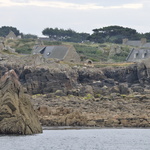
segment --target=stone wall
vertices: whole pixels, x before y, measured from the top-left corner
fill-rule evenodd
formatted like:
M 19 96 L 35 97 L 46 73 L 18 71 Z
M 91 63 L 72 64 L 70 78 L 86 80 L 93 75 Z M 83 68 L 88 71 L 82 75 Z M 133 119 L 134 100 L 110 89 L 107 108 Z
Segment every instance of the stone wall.
M 73 62 L 79 63 L 80 62 L 80 58 L 79 54 L 78 54 L 73 46 L 71 46 L 68 51 L 65 57 L 64 56 L 64 61 Z

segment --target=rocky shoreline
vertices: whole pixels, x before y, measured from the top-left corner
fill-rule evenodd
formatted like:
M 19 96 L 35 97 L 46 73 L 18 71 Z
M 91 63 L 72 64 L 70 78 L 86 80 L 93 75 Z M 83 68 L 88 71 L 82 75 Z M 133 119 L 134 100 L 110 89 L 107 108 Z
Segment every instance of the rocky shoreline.
M 108 97 L 107 97 L 100 99 L 101 98 L 93 99 L 88 99 L 76 97 L 60 97 L 55 99 L 51 99 L 47 100 L 47 98 L 43 98 L 40 97 L 35 99 L 34 106 L 38 103 L 37 107 L 35 107 L 39 115 L 40 121 L 42 125 L 49 126 L 74 126 L 99 127 L 103 127 L 101 128 L 108 127 L 149 127 L 149 113 L 150 115 L 149 105 L 150 103 L 148 98 L 143 96 L 135 97 L 135 98 L 130 95 L 126 97 L 124 94 L 122 98 L 108 99 Z M 45 99 L 44 103 L 43 101 Z
M 53 126 L 55 127 L 43 126 L 42 129 L 45 130 L 95 130 L 100 129 L 98 130 L 105 129 L 150 129 L 149 127 L 145 128 L 147 127 L 138 127 L 140 128 L 134 127 L 103 127 L 105 128 L 99 127 L 94 127 L 80 126 L 59 126 L 57 127 Z
M 114 67 L 98 68 L 90 67 L 86 66 L 70 65 L 62 63 L 56 60 L 46 60 L 39 55 L 35 56 L 31 56 L 13 59 L 9 57 L 7 61 L 5 60 L 0 62 L 0 66 L 1 70 L 0 75 L 1 77 L 7 70 L 14 69 L 18 76 L 20 81 L 24 88 L 25 92 L 31 95 L 32 97 L 31 101 L 39 117 L 40 121 L 43 126 L 74 126 L 98 127 L 102 128 L 109 127 L 150 127 L 150 72 L 149 60 L 134 64 L 127 67 L 123 67 L 113 68 Z M 10 64 L 9 59 L 13 60 Z

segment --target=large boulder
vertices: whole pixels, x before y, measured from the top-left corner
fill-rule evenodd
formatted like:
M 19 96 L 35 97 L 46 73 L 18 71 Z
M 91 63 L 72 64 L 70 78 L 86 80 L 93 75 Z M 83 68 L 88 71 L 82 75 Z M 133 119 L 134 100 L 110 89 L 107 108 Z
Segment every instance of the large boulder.
M 129 89 L 127 84 L 126 83 L 123 83 L 119 84 L 120 95 L 121 94 L 129 94 Z
M 145 60 L 140 63 L 137 63 L 137 72 L 139 81 L 141 85 L 149 85 L 150 81 L 150 68 L 149 61 L 150 63 L 150 58 L 149 58 Z
M 0 134 L 17 134 L 28 135 L 42 132 L 42 129 L 39 121 L 37 115 L 36 115 L 29 99 L 30 98 L 29 96 L 24 94 L 23 89 L 14 70 L 10 70 L 10 71 L 5 73 L 4 76 L 1 77 L 0 82 Z

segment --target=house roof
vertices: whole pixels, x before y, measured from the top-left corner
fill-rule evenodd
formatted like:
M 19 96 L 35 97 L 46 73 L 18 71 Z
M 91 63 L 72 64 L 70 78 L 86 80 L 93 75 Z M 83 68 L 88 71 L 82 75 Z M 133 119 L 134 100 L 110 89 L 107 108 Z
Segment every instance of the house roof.
M 141 41 L 128 41 L 127 40 L 126 45 L 139 47 L 140 46 L 142 45 Z
M 34 46 L 33 48 L 33 52 L 31 53 L 35 54 L 40 53 L 42 49 L 43 50 L 46 46 L 39 45 L 41 46 Z
M 64 58 L 67 54 L 70 48 L 70 46 L 59 45 L 57 46 L 40 46 L 34 47 L 33 54 L 39 53 L 44 54 L 42 55 L 46 58 L 56 58 L 61 60 L 64 59 Z
M 123 42 L 123 44 L 131 46 L 139 47 L 146 48 L 150 48 L 150 43 L 147 43 L 146 39 L 136 40 L 132 40 L 124 39 Z
M 6 38 L 16 38 L 16 36 L 14 32 L 12 31 L 10 31 L 8 35 L 7 34 Z
M 147 58 L 150 58 L 150 49 L 132 49 L 128 56 L 126 60 L 130 62 L 135 62 L 140 61 Z
M 146 43 L 141 47 L 150 48 L 150 43 Z
M 69 47 L 65 46 L 49 46 L 47 47 L 46 47 L 44 55 L 45 57 L 46 59 L 46 57 L 51 58 L 55 58 L 60 59 L 60 60 L 64 58 L 67 53 L 69 49 Z M 50 55 L 47 54 L 50 53 Z

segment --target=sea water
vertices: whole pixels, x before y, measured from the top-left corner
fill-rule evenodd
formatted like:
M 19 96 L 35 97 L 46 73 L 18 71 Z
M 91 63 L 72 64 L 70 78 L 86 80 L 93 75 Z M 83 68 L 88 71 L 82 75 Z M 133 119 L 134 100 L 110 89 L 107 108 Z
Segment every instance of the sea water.
M 1 135 L 0 138 L 0 150 L 150 150 L 150 129 L 81 129 L 79 130 L 44 130 L 42 134 L 39 134 L 27 136 L 15 136 Z

